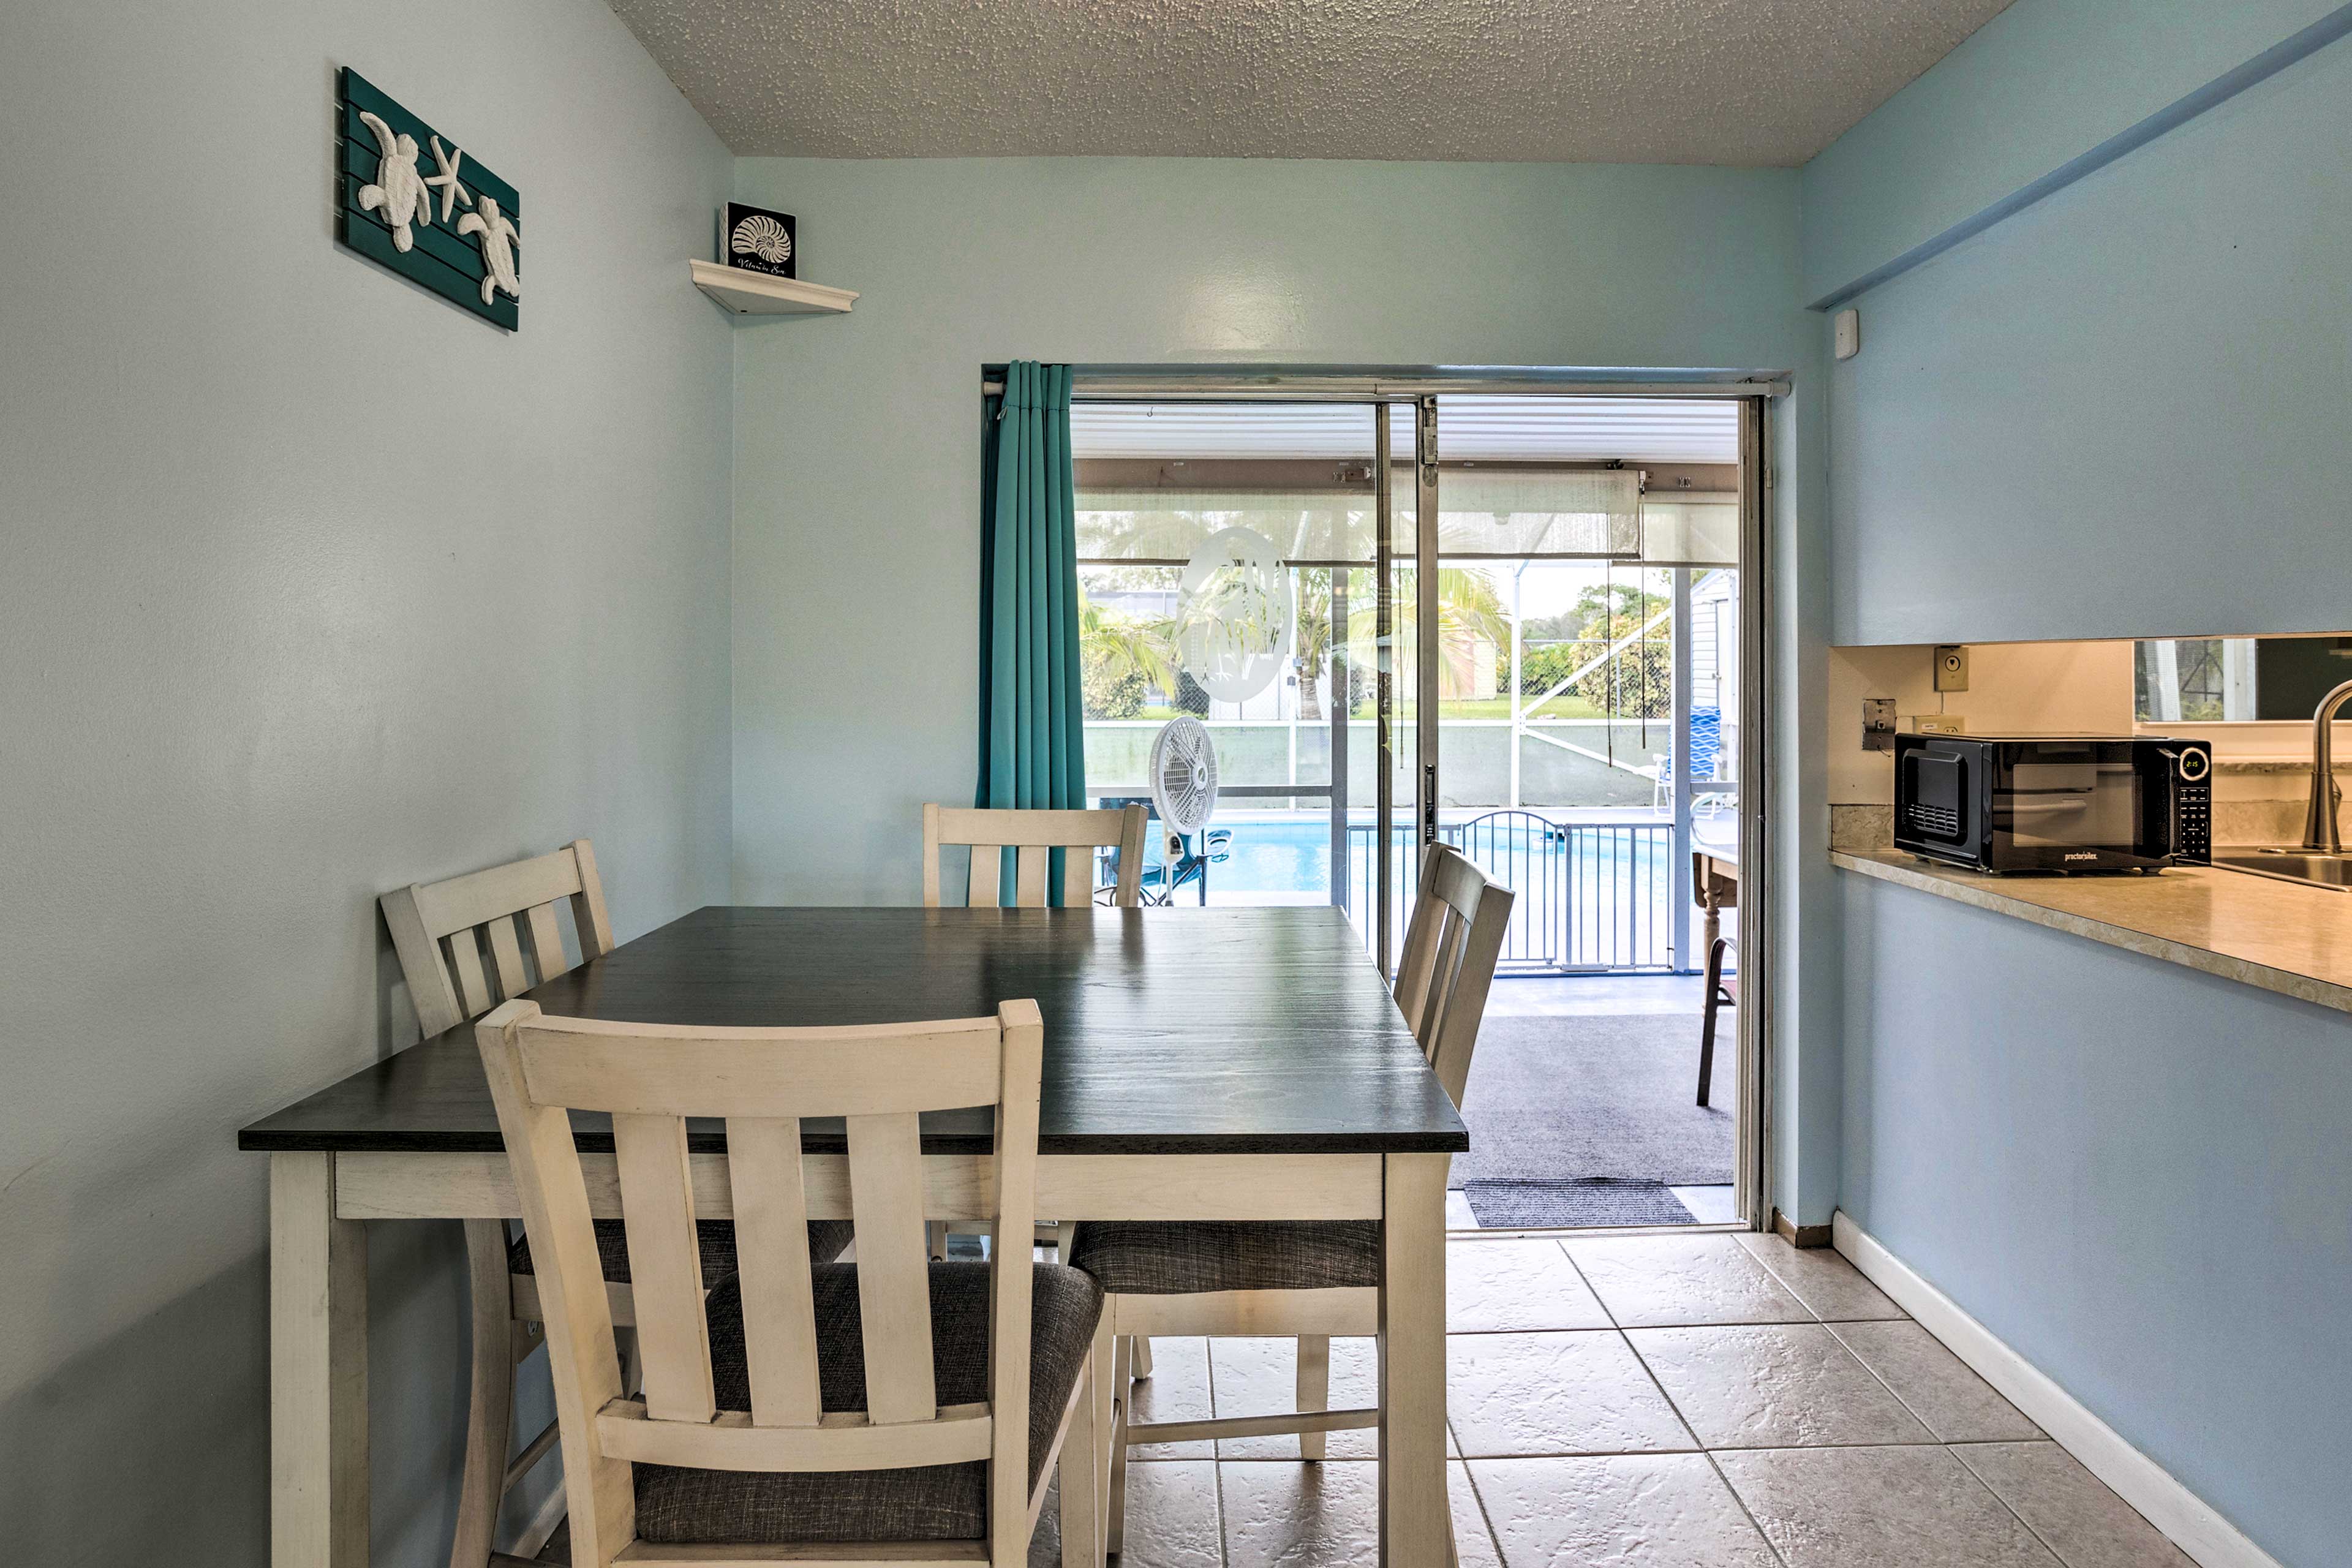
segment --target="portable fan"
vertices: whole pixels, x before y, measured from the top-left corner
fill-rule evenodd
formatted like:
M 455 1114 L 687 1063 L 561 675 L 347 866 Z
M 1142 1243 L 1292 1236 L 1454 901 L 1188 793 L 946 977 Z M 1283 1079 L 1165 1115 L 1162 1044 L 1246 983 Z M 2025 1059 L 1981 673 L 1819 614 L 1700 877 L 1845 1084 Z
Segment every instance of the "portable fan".
M 1228 857 L 1228 834 L 1207 831 L 1218 791 L 1216 755 L 1210 732 L 1197 718 L 1180 717 L 1164 725 L 1154 739 L 1150 760 L 1152 804 L 1165 832 L 1162 862 L 1147 868 L 1143 875 L 1146 901 L 1164 905 L 1188 882 L 1195 884 L 1204 904 L 1207 897 L 1206 867 Z
M 1204 724 L 1192 717 L 1178 717 L 1162 727 L 1152 743 L 1150 764 L 1153 805 L 1168 833 L 1178 837 L 1188 837 L 1205 829 L 1213 810 L 1218 788 L 1217 765 L 1213 739 Z

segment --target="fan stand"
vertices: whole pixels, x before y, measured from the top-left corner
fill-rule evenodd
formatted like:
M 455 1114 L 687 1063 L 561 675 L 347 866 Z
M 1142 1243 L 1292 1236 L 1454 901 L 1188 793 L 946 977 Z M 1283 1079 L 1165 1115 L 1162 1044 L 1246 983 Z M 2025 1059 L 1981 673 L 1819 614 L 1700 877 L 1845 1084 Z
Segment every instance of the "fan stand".
M 1186 837 L 1171 831 L 1163 831 L 1163 882 L 1155 900 L 1160 907 L 1172 907 L 1174 892 L 1185 879 L 1197 879 L 1199 886 L 1198 902 L 1205 908 L 1208 858 L 1205 853 L 1196 858 L 1192 853 Z

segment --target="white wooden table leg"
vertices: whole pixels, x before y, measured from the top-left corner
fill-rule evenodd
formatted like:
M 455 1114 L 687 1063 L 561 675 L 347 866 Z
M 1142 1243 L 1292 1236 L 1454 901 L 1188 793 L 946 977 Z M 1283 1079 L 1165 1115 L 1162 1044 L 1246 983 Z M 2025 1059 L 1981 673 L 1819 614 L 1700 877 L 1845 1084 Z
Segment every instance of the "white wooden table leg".
M 479 1568 L 489 1562 L 505 1483 L 511 1441 L 512 1391 L 516 1359 L 509 1239 L 503 1220 L 463 1221 L 467 1249 L 471 1310 L 471 1349 L 468 1417 L 459 1500 L 450 1554 L 451 1568 Z
M 1379 1342 L 1381 1420 L 1380 1473 L 1381 1562 L 1390 1568 L 1445 1568 L 1451 1560 L 1451 1513 L 1445 1468 L 1445 1252 L 1444 1202 L 1449 1157 L 1442 1154 L 1388 1155 L 1384 1162 L 1384 1218 Z
M 321 1152 L 275 1153 L 270 1162 L 270 1237 L 271 1520 L 273 1568 L 365 1568 L 369 1554 L 366 1321 L 367 1243 L 362 1224 L 334 1217 L 333 1155 Z

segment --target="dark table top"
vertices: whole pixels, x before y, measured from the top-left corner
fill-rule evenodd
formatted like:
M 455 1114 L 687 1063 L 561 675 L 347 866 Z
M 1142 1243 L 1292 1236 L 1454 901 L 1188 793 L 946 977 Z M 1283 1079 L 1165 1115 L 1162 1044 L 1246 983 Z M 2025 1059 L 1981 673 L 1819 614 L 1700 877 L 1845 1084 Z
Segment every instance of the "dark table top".
M 694 911 L 526 994 L 551 1014 L 626 1021 L 757 1026 L 883 1023 L 991 1016 L 1004 1000 L 1034 999 L 1045 1022 L 1040 1152 L 1049 1154 L 1461 1152 L 1469 1137 L 1343 912 L 1328 907 L 1012 910 L 709 908 Z M 407 1048 L 240 1131 L 239 1148 L 250 1151 L 499 1152 L 503 1147 L 469 1025 Z M 925 1117 L 924 1145 L 931 1152 L 986 1152 L 989 1116 L 982 1110 Z M 605 1118 L 576 1112 L 575 1133 L 583 1151 L 612 1148 Z M 837 1152 L 840 1123 L 804 1122 L 805 1147 Z M 699 1152 L 724 1149 L 720 1125 L 694 1123 L 688 1142 Z

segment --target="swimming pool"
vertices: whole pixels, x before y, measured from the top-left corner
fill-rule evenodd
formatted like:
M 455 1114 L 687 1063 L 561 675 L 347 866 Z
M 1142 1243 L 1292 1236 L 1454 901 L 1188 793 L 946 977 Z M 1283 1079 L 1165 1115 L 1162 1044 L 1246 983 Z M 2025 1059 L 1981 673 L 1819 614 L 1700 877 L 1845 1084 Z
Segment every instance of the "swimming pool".
M 1518 895 L 1502 961 L 1507 966 L 1535 969 L 1664 967 L 1671 964 L 1672 826 L 1663 821 L 1556 821 L 1532 812 L 1497 811 L 1441 822 L 1440 837 Z M 1228 835 L 1224 858 L 1207 868 L 1209 902 L 1324 902 L 1331 897 L 1332 860 L 1328 816 L 1315 813 L 1219 813 L 1212 829 Z M 1375 895 L 1378 847 L 1371 816 L 1360 814 L 1349 824 L 1346 903 L 1362 928 Z M 1412 825 L 1399 821 L 1391 828 L 1397 931 L 1412 894 L 1418 866 Z M 1181 903 L 1201 897 L 1190 885 L 1176 896 Z M 1160 864 L 1156 847 L 1146 864 Z

